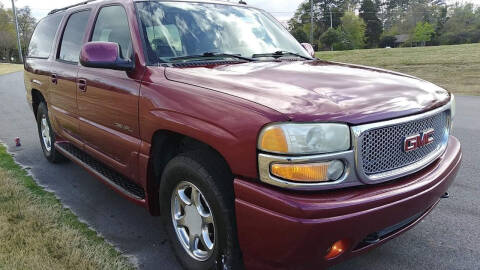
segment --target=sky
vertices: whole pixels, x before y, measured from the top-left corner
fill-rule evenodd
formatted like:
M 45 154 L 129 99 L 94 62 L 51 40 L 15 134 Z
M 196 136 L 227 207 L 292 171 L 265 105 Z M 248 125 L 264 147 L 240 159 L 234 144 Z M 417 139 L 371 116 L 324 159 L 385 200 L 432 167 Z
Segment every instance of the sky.
M 245 0 L 248 5 L 258 7 L 263 9 L 271 13 L 281 21 L 285 21 L 291 18 L 299 5 L 303 0 Z M 63 7 L 81 2 L 83 0 L 16 0 L 15 4 L 17 8 L 20 8 L 28 5 L 32 10 L 33 15 L 38 19 L 40 19 L 47 15 L 48 12 L 54 9 Z M 0 0 L 4 7 L 9 8 L 11 7 L 11 0 Z
M 301 2 L 306 0 L 245 0 L 248 5 L 261 8 L 269 12 L 281 21 L 286 21 L 290 19 Z M 54 9 L 63 7 L 81 2 L 81 0 L 15 0 L 17 9 L 28 5 L 32 10 L 33 15 L 38 19 L 40 19 L 47 15 L 48 12 Z M 471 2 L 480 5 L 480 0 L 446 0 L 450 3 L 457 2 Z M 8 8 L 11 7 L 11 0 L 0 0 L 3 5 Z M 236 0 L 229 0 L 234 1 Z

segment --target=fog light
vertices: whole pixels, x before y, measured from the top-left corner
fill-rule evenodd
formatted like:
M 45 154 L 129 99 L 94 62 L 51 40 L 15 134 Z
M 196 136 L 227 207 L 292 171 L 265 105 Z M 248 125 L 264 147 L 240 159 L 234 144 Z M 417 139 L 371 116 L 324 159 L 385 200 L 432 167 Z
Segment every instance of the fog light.
M 348 247 L 348 240 L 341 240 L 336 242 L 328 249 L 327 254 L 324 258 L 328 260 L 333 259 L 339 256 L 345 252 Z
M 344 162 L 336 160 L 337 161 L 332 161 L 319 163 L 299 164 L 281 164 L 279 163 L 271 165 L 271 172 L 274 176 L 291 181 L 312 183 L 319 182 L 335 181 L 339 179 L 343 175 L 345 168 Z

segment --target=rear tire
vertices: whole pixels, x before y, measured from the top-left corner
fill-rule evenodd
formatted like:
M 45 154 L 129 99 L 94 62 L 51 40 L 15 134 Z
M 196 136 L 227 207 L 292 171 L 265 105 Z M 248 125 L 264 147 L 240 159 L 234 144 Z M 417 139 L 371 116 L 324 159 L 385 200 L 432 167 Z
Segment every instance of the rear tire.
M 48 114 L 48 109 L 45 102 L 41 102 L 38 107 L 37 114 L 37 124 L 40 142 L 44 155 L 49 162 L 53 163 L 57 163 L 62 162 L 67 160 L 55 147 L 55 134 L 51 126 Z
M 178 155 L 168 163 L 162 175 L 160 191 L 160 205 L 163 223 L 171 244 L 178 259 L 185 269 L 193 270 L 226 269 L 243 269 L 240 250 L 238 243 L 234 209 L 233 177 L 221 158 L 217 155 L 208 151 L 196 151 Z M 192 194 L 201 194 L 198 197 Z M 194 243 L 193 247 L 188 243 Z M 194 198 L 198 198 L 197 203 Z

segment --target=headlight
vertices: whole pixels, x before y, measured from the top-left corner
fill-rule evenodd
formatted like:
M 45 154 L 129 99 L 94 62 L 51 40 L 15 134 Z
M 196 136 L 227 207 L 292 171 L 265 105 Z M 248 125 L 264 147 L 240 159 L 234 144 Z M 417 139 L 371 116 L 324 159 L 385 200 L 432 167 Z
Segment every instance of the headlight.
M 259 150 L 271 153 L 288 154 L 321 154 L 345 151 L 350 149 L 350 130 L 348 126 L 343 124 L 332 124 L 328 123 L 314 124 L 286 123 L 282 124 L 275 124 L 265 127 L 261 132 L 259 137 L 258 146 Z

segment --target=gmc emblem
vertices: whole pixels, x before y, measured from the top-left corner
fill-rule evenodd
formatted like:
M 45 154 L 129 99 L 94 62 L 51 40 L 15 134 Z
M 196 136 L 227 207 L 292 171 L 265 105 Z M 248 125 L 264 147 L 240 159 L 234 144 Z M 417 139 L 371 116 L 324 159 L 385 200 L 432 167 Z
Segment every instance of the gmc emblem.
M 434 129 L 430 129 L 418 134 L 405 138 L 404 143 L 404 150 L 405 152 L 409 152 L 417 149 L 427 145 L 433 142 L 434 140 L 434 136 L 433 138 L 434 133 Z

